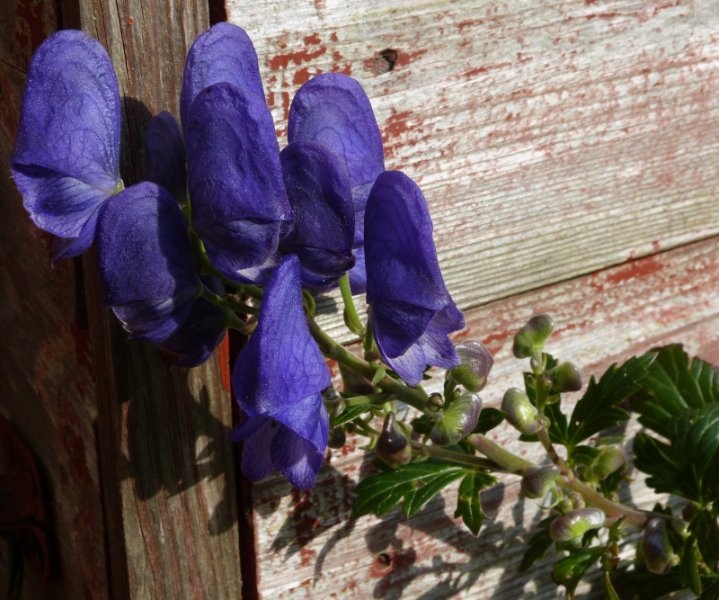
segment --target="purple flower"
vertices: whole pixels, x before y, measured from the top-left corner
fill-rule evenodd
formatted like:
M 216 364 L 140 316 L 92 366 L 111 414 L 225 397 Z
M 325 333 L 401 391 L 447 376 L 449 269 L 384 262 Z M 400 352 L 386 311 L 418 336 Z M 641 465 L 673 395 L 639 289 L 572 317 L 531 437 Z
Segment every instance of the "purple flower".
M 109 57 L 99 42 L 79 31 L 66 30 L 58 32 L 45 40 L 35 53 L 30 64 L 16 143 L 11 162 L 13 177 L 24 199 L 24 205 L 36 226 L 57 236 L 55 259 L 79 255 L 90 247 L 94 239 L 100 205 L 114 193 L 119 183 L 120 119 L 120 103 L 117 81 Z
M 344 166 L 333 153 L 321 145 L 313 142 L 294 142 L 284 149 L 280 155 L 284 180 L 291 208 L 294 215 L 294 228 L 281 242 L 283 252 L 296 254 L 300 260 L 303 285 L 322 292 L 330 287 L 355 264 L 352 255 L 355 216 L 348 175 Z
M 328 417 L 321 398 L 321 391 L 331 383 L 330 375 L 319 348 L 311 336 L 302 307 L 299 260 L 292 255 L 284 258 L 267 283 L 257 328 L 237 359 L 233 372 L 232 383 L 236 399 L 247 418 L 231 435 L 234 441 L 244 441 L 242 471 L 252 482 L 262 479 L 277 470 L 295 487 L 304 489 L 313 487 L 325 452 L 328 436 Z
M 202 90 L 193 102 L 185 128 L 188 163 L 188 182 L 192 203 L 192 225 L 204 243 L 208 254 L 215 267 L 226 277 L 241 282 L 255 279 L 264 263 L 272 261 L 278 247 L 280 231 L 292 217 L 283 182 L 277 142 L 271 115 L 263 99 L 223 81 Z
M 146 130 L 144 139 L 146 154 L 146 161 L 145 176 L 146 180 L 157 184 L 171 192 L 177 201 L 184 204 L 186 200 L 186 161 L 184 144 L 181 131 L 176 119 L 169 112 L 163 111 L 151 119 Z
M 441 274 L 432 235 L 432 225 L 426 202 L 419 188 L 409 177 L 398 171 L 386 171 L 378 177 L 368 199 L 365 217 L 365 247 L 367 270 L 367 297 L 370 318 L 376 342 L 384 361 L 410 385 L 418 384 L 427 365 L 449 368 L 460 365 L 460 359 L 447 335 L 465 326 L 463 316 L 450 297 Z
M 378 175 L 384 171 L 384 158 L 381 135 L 368 98 L 358 81 L 341 74 L 327 73 L 313 78 L 299 89 L 291 104 L 288 121 L 288 142 L 315 141 L 327 147 L 344 163 L 348 171 L 355 210 L 355 224 L 354 251 L 357 265 L 350 271 L 350 279 L 354 293 L 364 291 L 366 280 L 361 253 L 364 240 L 364 213 L 369 192 Z
M 133 337 L 154 342 L 163 342 L 185 323 L 201 290 L 201 282 L 196 272 L 186 225 L 178 205 L 169 192 L 152 183 L 142 183 L 133 186 L 107 201 L 98 222 L 98 265 L 105 294 L 104 301 L 112 309 L 125 328 Z

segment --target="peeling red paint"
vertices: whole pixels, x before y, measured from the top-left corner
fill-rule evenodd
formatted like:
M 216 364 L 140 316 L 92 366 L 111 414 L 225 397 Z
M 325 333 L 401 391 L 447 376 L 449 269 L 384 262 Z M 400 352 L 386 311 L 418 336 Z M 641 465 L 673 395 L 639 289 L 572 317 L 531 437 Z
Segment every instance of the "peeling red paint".
M 622 14 L 616 11 L 608 11 L 601 13 L 595 13 L 583 16 L 585 19 L 590 20 L 597 18 L 602 19 L 613 19 Z
M 293 77 L 293 84 L 298 86 L 303 84 L 310 80 L 309 67 L 304 67 L 297 70 Z
M 308 62 L 326 53 L 328 49 L 324 46 L 320 46 L 315 50 L 308 50 L 306 49 L 277 55 L 269 59 L 267 65 L 273 70 L 286 69 L 291 62 L 298 65 L 304 62 Z
M 465 78 L 470 79 L 476 75 L 485 73 L 489 71 L 510 66 L 512 66 L 512 62 L 502 62 L 499 63 L 484 65 L 473 68 L 463 72 L 462 74 Z
M 319 45 L 321 42 L 318 32 L 317 34 L 316 32 L 312 34 L 303 38 L 304 43 L 306 46 L 309 45 Z
M 426 49 L 423 49 L 412 52 L 406 52 L 399 50 L 398 51 L 397 59 L 395 63 L 395 67 L 400 66 L 405 66 L 416 60 L 418 58 L 426 54 L 429 51 Z
M 312 564 L 317 554 L 315 550 L 308 548 L 304 547 L 299 550 L 300 558 L 300 566 L 306 567 Z
M 608 283 L 616 284 L 636 278 L 646 277 L 655 273 L 662 269 L 662 265 L 652 256 L 641 259 L 638 259 L 633 261 L 625 267 L 619 268 L 615 271 L 608 273 L 606 278 Z
M 388 118 L 383 129 L 383 139 L 386 143 L 387 141 L 400 136 L 404 133 L 410 130 L 410 128 L 407 121 L 412 114 L 412 111 L 408 111 L 398 112 L 393 106 L 391 114 Z

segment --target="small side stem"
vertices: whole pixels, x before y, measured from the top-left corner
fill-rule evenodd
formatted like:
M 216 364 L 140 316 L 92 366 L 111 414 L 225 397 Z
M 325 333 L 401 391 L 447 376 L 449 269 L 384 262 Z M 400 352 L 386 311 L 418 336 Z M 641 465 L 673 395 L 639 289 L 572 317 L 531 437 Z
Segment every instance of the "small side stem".
M 504 470 L 508 472 L 520 475 L 529 468 L 536 465 L 508 451 L 481 434 L 473 434 L 465 438 L 471 445 Z
M 348 326 L 352 332 L 364 339 L 365 330 L 354 305 L 348 273 L 345 273 L 339 280 L 339 287 L 342 297 L 348 322 Z
M 421 444 L 414 442 L 413 446 L 427 452 L 431 456 L 452 462 L 495 471 L 502 470 L 498 464 L 491 460 L 476 456 L 446 449 L 438 446 Z
M 214 304 L 234 312 L 239 312 L 245 314 L 259 314 L 259 309 L 258 308 L 233 301 L 228 298 L 219 295 L 211 291 L 207 287 L 203 286 L 200 297 Z
M 377 371 L 370 364 L 357 356 L 336 342 L 322 330 L 313 318 L 308 317 L 308 323 L 311 333 L 325 356 L 334 360 L 366 378 L 371 381 Z M 395 395 L 400 400 L 424 412 L 427 408 L 428 395 L 420 386 L 410 387 L 385 375 L 377 384 L 377 387 L 386 393 Z
M 617 518 L 624 517 L 624 523 L 642 529 L 652 514 L 635 509 L 620 503 L 613 502 L 574 477 L 566 475 L 558 478 L 557 482 L 563 489 L 576 492 L 580 494 L 590 506 L 601 509 L 609 518 Z

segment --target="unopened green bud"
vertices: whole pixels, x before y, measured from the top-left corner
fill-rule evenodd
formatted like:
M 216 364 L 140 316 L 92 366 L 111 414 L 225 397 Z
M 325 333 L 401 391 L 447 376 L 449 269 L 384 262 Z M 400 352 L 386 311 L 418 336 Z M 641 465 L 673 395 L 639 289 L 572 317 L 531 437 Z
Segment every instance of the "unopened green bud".
M 444 414 L 434 426 L 430 435 L 433 443 L 439 446 L 445 446 L 455 444 L 472 432 L 476 426 L 482 407 L 482 402 L 479 396 L 471 394 L 464 394 L 446 408 Z
M 330 431 L 328 438 L 328 446 L 331 448 L 341 448 L 345 444 L 346 440 L 346 435 L 344 429 L 341 427 L 336 427 Z
M 572 362 L 563 362 L 556 367 L 550 372 L 551 384 L 553 390 L 560 393 L 578 391 L 582 389 L 582 381 L 581 374 L 577 367 Z
M 412 450 L 409 441 L 404 432 L 397 422 L 394 413 L 390 412 L 385 417 L 381 434 L 378 438 L 375 450 L 380 458 L 390 466 L 394 468 L 411 462 L 412 456 Z
M 437 393 L 432 393 L 429 397 L 427 403 L 427 407 L 431 410 L 436 412 L 443 408 L 444 404 L 444 400 L 441 394 Z
M 450 370 L 447 375 L 466 388 L 469 392 L 478 392 L 485 387 L 489 373 L 493 365 L 493 358 L 490 352 L 480 341 L 473 340 L 469 340 L 457 345 L 455 348 L 461 360 L 461 365 Z
M 525 358 L 542 351 L 545 342 L 550 335 L 554 328 L 554 321 L 548 314 L 539 314 L 532 317 L 519 331 L 514 338 L 513 349 L 513 353 L 516 358 Z
M 504 395 L 501 407 L 502 411 L 506 414 L 508 421 L 518 430 L 524 434 L 532 434 L 537 432 L 539 428 L 538 411 L 531 403 L 527 395 L 517 388 L 510 388 Z
M 576 492 L 570 492 L 567 496 L 567 498 L 571 503 L 573 509 L 585 508 L 586 504 L 584 497 L 580 493 Z
M 560 469 L 555 465 L 552 464 L 539 467 L 531 467 L 524 472 L 521 482 L 521 488 L 524 495 L 529 498 L 540 498 L 546 495 L 560 474 Z
M 656 517 L 649 520 L 645 528 L 642 543 L 642 548 L 645 564 L 648 571 L 655 574 L 664 574 L 672 564 L 674 557 L 673 550 L 668 536 L 664 519 Z
M 600 510 L 592 508 L 584 508 L 572 511 L 557 518 L 550 524 L 549 531 L 550 537 L 555 541 L 570 541 L 580 537 L 590 530 L 599 528 L 603 526 L 605 521 L 605 514 Z
M 627 461 L 626 456 L 622 448 L 614 446 L 609 446 L 602 450 L 592 467 L 592 475 L 597 481 L 601 481 L 621 468 L 625 465 Z

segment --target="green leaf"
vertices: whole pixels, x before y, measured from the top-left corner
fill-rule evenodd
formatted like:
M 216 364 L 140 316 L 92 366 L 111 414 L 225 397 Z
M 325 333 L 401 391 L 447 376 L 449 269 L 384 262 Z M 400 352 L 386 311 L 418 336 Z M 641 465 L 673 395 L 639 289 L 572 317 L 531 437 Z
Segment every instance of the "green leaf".
M 387 372 L 387 368 L 383 365 L 380 365 L 373 377 L 371 383 L 375 386 L 384 378 Z
M 555 563 L 553 567 L 552 576 L 554 580 L 557 584 L 562 585 L 567 589 L 568 593 L 572 593 L 583 576 L 589 569 L 601 556 L 604 551 L 604 547 L 595 547 L 576 551 Z
M 549 535 L 549 525 L 557 516 L 551 515 L 541 521 L 537 526 L 537 530 L 527 542 L 527 548 L 524 553 L 519 568 L 520 573 L 524 572 L 530 568 L 537 560 L 541 560 L 552 546 L 554 542 Z
M 699 600 L 719 600 L 719 578 L 706 578 L 706 581 L 704 583 L 705 586 L 702 594 Z
M 680 570 L 680 574 L 683 585 L 688 586 L 696 596 L 701 596 L 702 592 L 702 583 L 700 578 L 696 545 L 694 540 L 691 536 L 687 539 L 681 561 Z
M 355 519 L 363 515 L 372 513 L 379 516 L 389 511 L 402 501 L 405 514 L 410 517 L 420 511 L 427 502 L 449 484 L 467 474 L 468 469 L 441 462 L 429 460 L 424 462 L 411 463 L 395 470 L 383 472 L 369 477 L 360 482 L 354 490 L 356 495 L 352 510 L 352 518 Z
M 671 444 L 666 444 L 646 434 L 638 434 L 634 443 L 635 463 L 638 469 L 651 475 L 646 482 L 657 491 L 677 494 L 698 502 L 704 502 L 718 499 L 719 485 L 716 474 L 716 466 L 719 462 L 719 404 L 712 403 L 697 409 L 687 409 L 674 419 L 673 431 L 669 437 Z
M 504 414 L 502 411 L 495 408 L 487 407 L 489 408 L 483 408 L 481 412 L 477 423 L 472 433 L 477 433 L 484 434 L 497 426 L 505 419 Z
M 654 350 L 657 358 L 641 382 L 641 388 L 632 398 L 632 410 L 639 412 L 639 423 L 666 437 L 672 437 L 675 420 L 689 408 L 700 409 L 706 405 L 719 403 L 719 374 L 715 367 L 695 357 L 691 361 L 680 345 L 670 345 Z
M 647 375 L 649 368 L 656 359 L 656 354 L 649 353 L 639 357 L 632 357 L 619 367 L 614 364 L 596 381 L 594 377 L 591 378 L 584 396 L 577 402 L 572 413 L 569 424 L 570 445 L 574 446 L 580 442 L 605 429 L 612 427 L 629 418 L 628 413 L 617 406 L 640 388 L 639 381 Z
M 482 510 L 480 499 L 480 493 L 482 489 L 486 488 L 495 483 L 496 479 L 488 473 L 480 471 L 476 471 L 466 474 L 460 483 L 458 497 L 457 508 L 454 514 L 455 518 L 461 516 L 465 524 L 474 535 L 478 535 L 482 523 L 485 516 Z
M 605 593 L 605 598 L 608 600 L 621 600 L 615 589 L 611 581 L 610 575 L 608 571 L 604 571 L 603 578 L 603 585 Z
M 338 427 L 352 421 L 366 412 L 372 409 L 375 405 L 369 403 L 364 404 L 360 404 L 346 407 L 340 414 L 331 416 L 331 421 L 330 428 Z
M 699 552 L 704 562 L 712 571 L 716 571 L 719 566 L 719 524 L 716 517 L 709 511 L 705 510 L 699 512 L 693 517 L 689 527 L 690 532 L 695 536 Z

